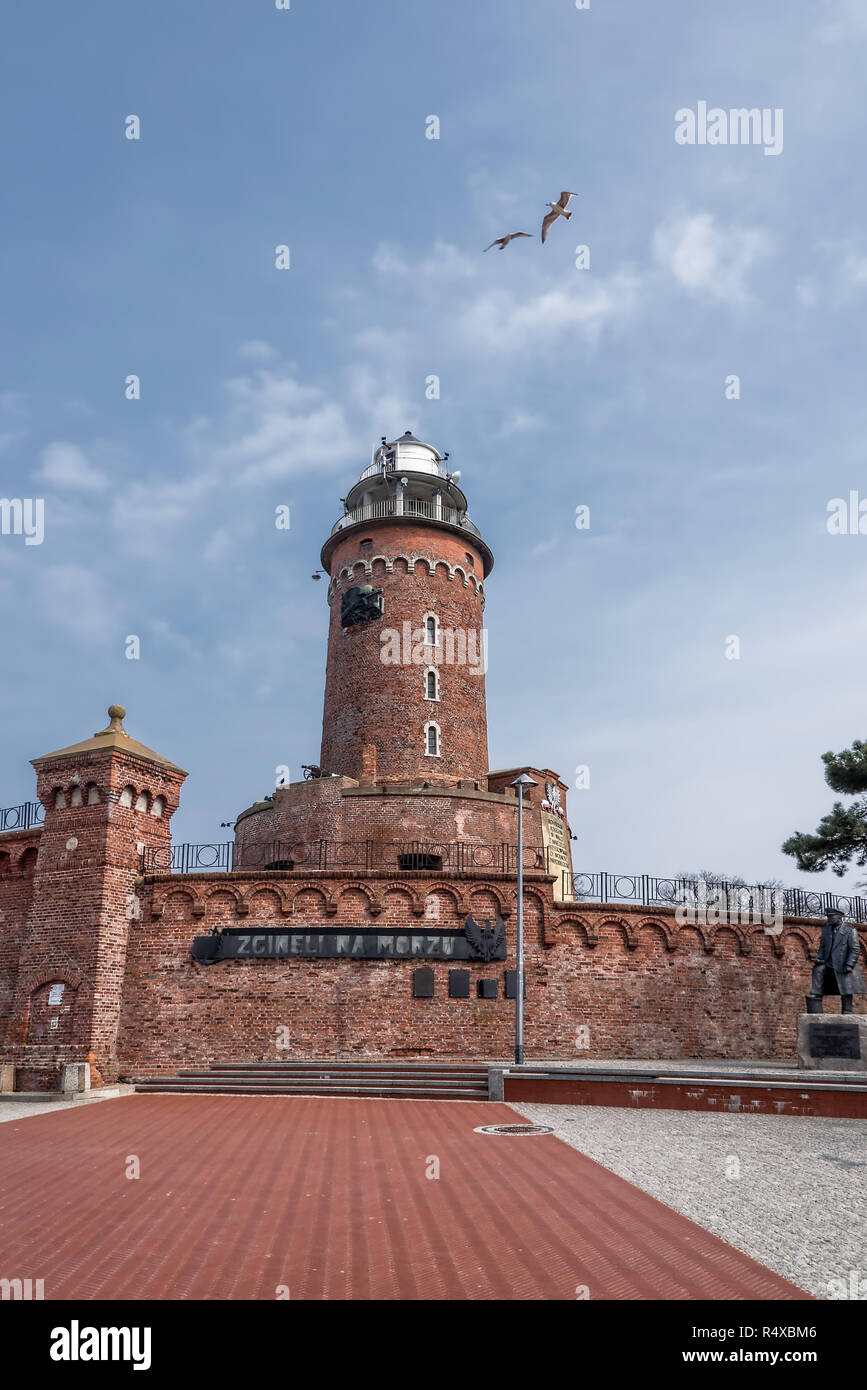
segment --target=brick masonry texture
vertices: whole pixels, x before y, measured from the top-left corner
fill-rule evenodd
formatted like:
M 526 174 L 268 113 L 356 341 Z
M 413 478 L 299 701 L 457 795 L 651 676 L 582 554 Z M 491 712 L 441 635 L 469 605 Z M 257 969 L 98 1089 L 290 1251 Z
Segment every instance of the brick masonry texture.
M 377 776 L 394 781 L 421 776 L 434 783 L 464 778 L 484 783 L 488 765 L 484 674 L 474 673 L 470 664 L 438 664 L 439 700 L 425 699 L 424 674 L 428 665 L 436 665 L 432 648 L 430 661 L 420 664 L 383 665 L 381 634 L 385 629 L 402 633 L 405 621 L 414 633 L 423 628 L 426 616 L 434 615 L 442 629 L 480 634 L 483 627 L 483 597 L 479 589 L 483 561 L 469 534 L 457 538 L 446 529 L 372 522 L 366 529 L 355 528 L 337 546 L 331 558 L 330 615 L 321 765 L 325 771 L 360 779 L 362 746 L 377 745 Z M 368 583 L 383 590 L 383 619 L 341 629 L 341 595 L 348 587 Z M 424 729 L 430 719 L 439 723 L 443 752 L 437 757 L 425 754 Z M 371 538 L 370 560 L 364 560 L 359 542 Z
M 56 1086 L 63 1062 L 92 1060 L 105 1081 L 209 1063 L 340 1057 L 507 1059 L 513 1050 L 515 1005 L 505 998 L 505 971 L 515 966 L 517 804 L 511 781 L 525 769 L 534 780 L 525 802 L 526 1046 L 528 1058 L 794 1058 L 796 1018 L 802 1010 L 821 924 L 792 920 L 775 936 L 758 926 L 679 927 L 672 909 L 562 902 L 561 879 L 540 853 L 554 814 L 543 806 L 547 782 L 557 782 L 564 823 L 567 788 L 550 768 L 488 769 L 484 674 L 436 661 L 439 700 L 426 699 L 423 664 L 383 664 L 381 629 L 418 631 L 432 614 L 442 629 L 481 632 L 488 551 L 469 534 L 414 518 L 359 524 L 327 542 L 330 618 L 321 764 L 327 777 L 282 788 L 238 817 L 235 872 L 142 875 L 142 851 L 171 852 L 170 825 L 185 774 L 139 744 L 125 748 L 126 731 L 36 760 L 38 798 L 46 809 L 43 828 L 0 835 L 0 1060 L 16 1064 L 20 1089 Z M 433 961 L 434 998 L 413 998 L 412 975 L 423 960 L 263 959 L 197 964 L 190 955 L 194 937 L 229 926 L 351 932 L 463 929 L 468 915 L 506 924 L 508 961 L 459 963 L 470 972 L 470 998 L 448 998 L 449 961 Z M 366 582 L 383 589 L 384 617 L 343 630 L 339 611 L 345 589 Z M 443 853 L 407 869 L 397 852 L 421 845 Z M 440 727 L 441 757 L 425 756 L 424 725 L 431 719 Z M 497 980 L 498 998 L 478 998 L 478 981 Z M 266 846 L 284 842 L 274 869 L 267 870 Z
M 409 882 L 324 875 L 314 880 L 289 872 L 262 878 L 241 874 L 152 880 L 140 888 L 145 901 L 142 919 L 131 932 L 118 1051 L 124 1073 L 133 1076 L 184 1065 L 239 1061 L 277 1061 L 308 1057 L 434 1057 L 454 1059 L 508 1058 L 514 1039 L 514 1002 L 504 999 L 504 971 L 514 967 L 514 886 L 511 881 L 407 875 Z M 809 985 L 810 961 L 820 930 L 817 925 L 791 920 L 778 938 L 757 927 L 679 928 L 670 908 L 651 913 L 626 907 L 565 908 L 551 902 L 549 882 L 541 874 L 525 886 L 527 1056 L 534 1058 L 585 1060 L 594 1057 L 787 1057 L 793 1055 L 796 1018 Z M 448 998 L 448 962 L 434 962 L 434 999 L 412 998 L 413 961 L 262 960 L 198 966 L 188 957 L 192 939 L 218 925 L 322 931 L 462 926 L 468 911 L 478 919 L 501 915 L 506 923 L 509 959 L 504 963 L 459 962 L 471 972 L 470 1000 Z M 498 978 L 499 999 L 476 999 L 476 980 Z

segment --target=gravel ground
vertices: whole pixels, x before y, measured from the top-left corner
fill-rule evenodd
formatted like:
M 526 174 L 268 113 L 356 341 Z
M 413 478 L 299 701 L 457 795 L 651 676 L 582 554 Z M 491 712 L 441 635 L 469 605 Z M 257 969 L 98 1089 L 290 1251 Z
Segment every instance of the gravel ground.
M 535 1104 L 511 1106 L 531 1122 L 550 1125 L 564 1141 L 819 1298 L 853 1297 L 852 1271 L 857 1271 L 853 1296 L 867 1301 L 867 1128 L 863 1121 L 755 1115 L 722 1115 L 685 1112 Z M 845 1280 L 846 1295 L 830 1282 Z

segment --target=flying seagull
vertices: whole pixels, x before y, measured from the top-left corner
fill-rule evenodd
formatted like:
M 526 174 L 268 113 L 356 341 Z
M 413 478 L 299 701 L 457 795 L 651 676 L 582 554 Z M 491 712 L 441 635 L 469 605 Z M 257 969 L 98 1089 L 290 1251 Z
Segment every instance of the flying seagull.
M 541 240 L 545 242 L 550 225 L 560 216 L 571 218 L 572 213 L 566 209 L 570 198 L 579 195 L 566 191 L 562 191 L 558 202 L 546 204 L 553 210 L 543 218 Z
M 502 250 L 514 239 L 524 237 L 529 237 L 532 235 L 521 232 L 517 232 L 494 240 L 488 247 L 484 248 L 486 252 L 496 245 Z

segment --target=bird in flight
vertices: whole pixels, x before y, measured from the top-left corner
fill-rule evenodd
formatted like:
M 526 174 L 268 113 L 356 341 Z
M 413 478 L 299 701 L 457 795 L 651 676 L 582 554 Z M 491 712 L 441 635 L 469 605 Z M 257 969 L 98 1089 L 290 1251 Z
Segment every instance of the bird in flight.
M 571 218 L 572 212 L 567 210 L 568 203 L 571 197 L 579 195 L 563 190 L 557 203 L 550 202 L 546 205 L 552 209 L 544 218 L 542 224 L 541 241 L 545 242 L 549 228 L 556 219 L 561 216 Z
M 484 248 L 484 251 L 489 251 L 494 245 L 498 246 L 502 251 L 513 239 L 524 237 L 531 237 L 531 234 L 520 232 L 516 232 L 500 238 L 495 239 L 488 247 Z

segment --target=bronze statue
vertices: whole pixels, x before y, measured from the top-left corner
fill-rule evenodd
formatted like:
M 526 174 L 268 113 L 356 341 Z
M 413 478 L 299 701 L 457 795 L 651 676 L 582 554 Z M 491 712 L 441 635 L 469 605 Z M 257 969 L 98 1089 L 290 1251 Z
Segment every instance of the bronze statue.
M 341 605 L 341 627 L 346 628 L 382 617 L 383 611 L 383 591 L 370 585 L 353 586 L 343 594 Z
M 807 1012 L 812 1013 L 823 1013 L 823 996 L 841 996 L 841 1014 L 852 1013 L 853 995 L 867 993 L 858 961 L 859 953 L 859 937 L 854 927 L 846 922 L 844 913 L 836 908 L 829 908 L 812 971 L 811 988 L 807 1001 Z

